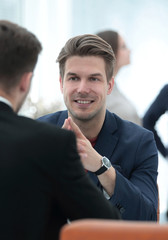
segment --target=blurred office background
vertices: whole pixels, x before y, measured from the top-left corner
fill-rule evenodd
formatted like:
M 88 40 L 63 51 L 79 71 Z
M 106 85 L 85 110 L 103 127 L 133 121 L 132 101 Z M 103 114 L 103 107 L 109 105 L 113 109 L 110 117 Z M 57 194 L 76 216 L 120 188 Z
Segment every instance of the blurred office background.
M 41 41 L 43 49 L 36 68 L 32 88 L 27 101 L 21 113 L 31 117 L 36 117 L 38 112 L 42 114 L 48 111 L 52 111 L 65 108 L 59 86 L 59 77 L 58 66 L 55 61 L 60 50 L 68 38 L 76 35 L 88 33 L 95 33 L 99 31 L 112 29 L 117 31 L 122 35 L 131 51 L 131 64 L 120 71 L 117 76 L 116 80 L 120 89 L 134 104 L 141 118 L 164 84 L 168 83 L 168 63 L 167 59 L 168 53 L 168 0 L 69 0 L 0 0 L 0 19 L 4 19 L 12 21 L 19 24 L 33 32 Z M 158 180 L 160 196 L 161 223 L 166 221 L 165 213 L 168 206 L 168 160 L 163 159 L 159 154 L 159 175 Z M 166 113 L 159 121 L 157 125 L 160 134 L 166 145 L 168 142 L 168 117 Z

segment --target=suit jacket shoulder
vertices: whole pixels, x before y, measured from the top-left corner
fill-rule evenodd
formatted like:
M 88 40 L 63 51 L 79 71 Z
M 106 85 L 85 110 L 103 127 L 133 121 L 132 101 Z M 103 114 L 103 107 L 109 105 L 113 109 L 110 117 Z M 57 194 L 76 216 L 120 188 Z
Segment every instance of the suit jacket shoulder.
M 42 122 L 46 122 L 56 125 L 60 127 L 62 127 L 63 124 L 65 119 L 68 117 L 68 113 L 65 109 L 65 111 L 60 111 L 53 113 L 45 115 L 37 119 L 37 120 Z

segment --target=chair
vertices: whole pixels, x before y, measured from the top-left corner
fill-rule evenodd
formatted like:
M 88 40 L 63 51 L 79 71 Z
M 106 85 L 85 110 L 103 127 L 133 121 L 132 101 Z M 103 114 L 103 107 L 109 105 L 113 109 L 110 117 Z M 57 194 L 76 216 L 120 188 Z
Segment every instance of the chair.
M 60 236 L 59 240 L 168 240 L 168 225 L 161 225 L 155 222 L 147 222 L 123 221 L 109 220 L 87 219 L 82 220 L 77 220 L 63 226 L 60 232 Z

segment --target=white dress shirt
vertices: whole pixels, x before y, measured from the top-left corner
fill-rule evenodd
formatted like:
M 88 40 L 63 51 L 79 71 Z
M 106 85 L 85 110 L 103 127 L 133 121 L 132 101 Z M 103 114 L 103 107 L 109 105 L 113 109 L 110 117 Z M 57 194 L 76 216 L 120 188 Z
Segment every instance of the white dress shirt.
M 2 102 L 8 105 L 12 108 L 12 106 L 11 102 L 7 99 L 1 96 L 0 97 L 0 102 Z

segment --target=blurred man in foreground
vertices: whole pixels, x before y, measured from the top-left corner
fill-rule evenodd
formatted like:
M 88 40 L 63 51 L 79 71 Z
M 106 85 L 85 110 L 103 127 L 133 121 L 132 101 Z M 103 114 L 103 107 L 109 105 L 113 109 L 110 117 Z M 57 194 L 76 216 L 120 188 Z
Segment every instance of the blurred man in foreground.
M 86 174 L 81 163 L 76 147 L 76 139 L 74 133 L 43 123 L 38 122 L 24 117 L 18 116 L 17 113 L 24 101 L 29 91 L 35 66 L 40 52 L 42 48 L 40 43 L 34 35 L 22 27 L 6 21 L 0 21 L 0 188 L 1 192 L 0 203 L 0 239 L 5 240 L 28 240 L 47 239 L 45 240 L 57 239 L 61 226 L 67 222 L 67 218 L 71 220 L 82 218 L 98 218 L 119 219 L 120 216 L 117 210 L 111 206 L 101 193 L 94 185 Z M 87 156 L 84 152 L 80 157 L 84 158 Z

